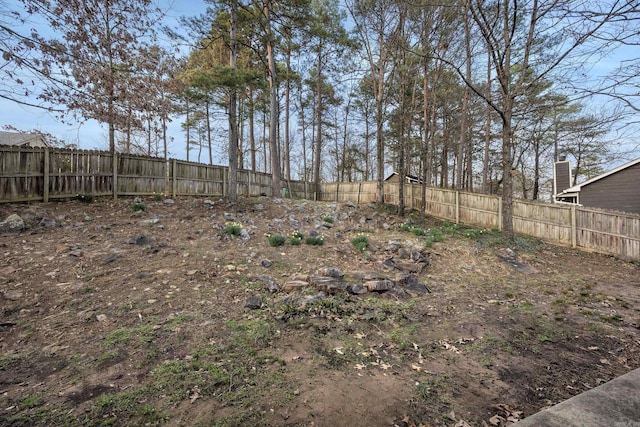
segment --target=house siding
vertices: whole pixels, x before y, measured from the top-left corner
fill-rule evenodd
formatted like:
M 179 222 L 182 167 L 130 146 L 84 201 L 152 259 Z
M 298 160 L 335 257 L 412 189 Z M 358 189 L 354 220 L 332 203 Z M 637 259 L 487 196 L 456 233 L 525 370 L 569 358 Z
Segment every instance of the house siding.
M 579 203 L 585 206 L 592 207 L 617 210 L 634 213 L 640 213 L 640 164 L 637 164 L 582 187 L 579 196 Z

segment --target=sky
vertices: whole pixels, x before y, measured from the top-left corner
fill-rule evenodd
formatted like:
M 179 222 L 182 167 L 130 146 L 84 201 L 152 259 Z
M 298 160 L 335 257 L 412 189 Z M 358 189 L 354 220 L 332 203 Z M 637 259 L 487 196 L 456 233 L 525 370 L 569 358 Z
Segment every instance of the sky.
M 81 149 L 96 150 L 108 150 L 108 135 L 107 128 L 94 120 L 89 120 L 83 123 L 66 124 L 56 119 L 53 114 L 38 108 L 23 106 L 11 101 L 0 99 L 0 130 L 9 125 L 21 131 L 30 131 L 35 130 L 54 135 L 57 138 L 69 144 L 75 144 Z M 157 0 L 156 3 L 166 14 L 165 20 L 168 25 L 177 26 L 180 16 L 196 16 L 205 11 L 207 6 L 204 0 Z M 184 147 L 185 136 L 180 125 L 181 119 L 175 117 L 168 127 L 168 137 L 173 140 L 169 148 L 169 157 L 180 159 L 186 159 L 186 151 Z M 5 5 L 9 8 L 20 8 L 18 0 L 9 0 Z M 223 159 L 219 160 L 213 163 L 220 163 Z M 173 43 L 166 38 L 167 43 Z M 202 161 L 208 161 L 208 157 Z
M 59 121 L 50 113 L 40 109 L 23 106 L 16 103 L 0 99 L 0 130 L 6 125 L 10 125 L 22 131 L 36 130 L 51 134 L 69 144 L 75 144 L 82 149 L 93 149 L 104 150 L 108 149 L 108 139 L 106 127 L 93 120 L 82 123 L 66 124 Z M 156 4 L 166 13 L 165 23 L 173 27 L 177 27 L 180 16 L 196 16 L 204 12 L 207 6 L 204 0 L 156 0 Z M 168 125 L 169 149 L 169 157 L 186 160 L 185 135 L 181 127 L 182 118 L 175 118 Z M 614 68 L 619 64 L 621 58 L 638 57 L 635 47 L 620 50 L 618 54 L 606 59 L 600 58 L 591 65 L 591 73 L 601 75 Z M 624 158 L 619 159 L 620 163 L 624 163 L 632 158 L 640 156 L 637 142 L 634 137 L 630 145 L 636 147 Z M 214 155 L 214 164 L 226 164 L 226 154 L 217 149 Z M 3 8 L 19 7 L 19 0 L 3 0 Z M 203 153 L 202 162 L 208 162 L 208 155 Z M 197 153 L 192 152 L 189 159 L 196 160 Z M 166 43 L 175 43 L 165 37 Z

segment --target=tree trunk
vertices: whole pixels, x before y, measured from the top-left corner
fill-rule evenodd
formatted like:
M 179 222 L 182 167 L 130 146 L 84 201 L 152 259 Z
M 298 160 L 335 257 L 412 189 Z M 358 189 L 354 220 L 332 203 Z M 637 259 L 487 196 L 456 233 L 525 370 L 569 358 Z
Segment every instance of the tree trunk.
M 276 65 L 274 54 L 274 42 L 271 27 L 271 19 L 270 0 L 265 0 L 263 3 L 263 13 L 265 20 L 265 28 L 267 43 L 267 56 L 269 72 L 268 74 L 270 95 L 270 114 L 269 141 L 271 164 L 272 188 L 272 196 L 277 197 L 280 192 L 281 170 L 278 149 L 278 126 L 279 112 L 278 103 Z
M 237 108 L 237 89 L 234 85 L 230 90 L 229 99 L 229 150 L 228 154 L 229 164 L 229 174 L 228 197 L 230 201 L 237 201 Z M 237 63 L 237 47 L 236 43 L 237 27 L 237 0 L 231 0 L 230 23 L 230 67 L 235 71 Z

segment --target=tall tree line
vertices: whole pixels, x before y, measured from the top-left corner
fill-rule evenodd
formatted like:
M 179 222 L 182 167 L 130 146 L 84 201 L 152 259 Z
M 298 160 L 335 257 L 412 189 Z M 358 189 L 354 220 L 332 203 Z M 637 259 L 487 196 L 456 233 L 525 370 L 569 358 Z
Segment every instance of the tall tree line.
M 167 155 L 166 121 L 181 120 L 187 157 L 195 149 L 200 161 L 203 148 L 209 161 L 224 151 L 232 173 L 242 168 L 272 173 L 273 194 L 286 194 L 287 182 L 294 177 L 317 183 L 329 180 L 377 180 L 377 201 L 384 202 L 384 178 L 392 171 L 416 177 L 422 184 L 502 194 L 505 236 L 512 237 L 511 198 L 548 198 L 552 163 L 561 156 L 572 156 L 576 166 L 574 176 L 593 174 L 616 148 L 608 136 L 615 122 L 613 115 L 592 109 L 588 97 L 596 94 L 620 101 L 628 123 L 637 122 L 633 113 L 640 110 L 632 88 L 638 85 L 638 57 L 627 57 L 627 68 L 615 69 L 594 84 L 580 83 L 590 64 L 609 55 L 615 46 L 637 46 L 638 1 L 511 0 L 401 1 L 379 0 L 209 0 L 206 13 L 182 20 L 188 31 L 179 36 L 193 47 L 185 57 L 157 43 L 162 14 L 150 0 L 125 0 L 82 2 L 75 0 L 20 0 L 21 10 L 0 7 L 0 46 L 5 64 L 0 70 L 6 78 L 0 89 L 2 97 L 29 104 L 21 94 L 33 91 L 44 108 L 76 113 L 79 119 L 94 118 L 108 125 L 110 150 L 157 152 L 160 144 Z M 49 25 L 51 32 L 16 30 L 31 17 L 38 17 Z M 40 83 L 23 80 L 18 71 L 26 72 Z

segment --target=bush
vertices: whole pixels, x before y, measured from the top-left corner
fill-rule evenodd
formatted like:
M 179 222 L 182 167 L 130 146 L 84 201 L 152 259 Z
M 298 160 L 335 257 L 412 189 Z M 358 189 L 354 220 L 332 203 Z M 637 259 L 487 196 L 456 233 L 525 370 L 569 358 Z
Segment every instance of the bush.
M 275 234 L 273 235 L 269 235 L 268 239 L 270 246 L 275 247 L 282 246 L 286 242 L 286 238 L 283 235 L 279 234 Z
M 297 230 L 294 230 L 290 235 L 290 243 L 295 246 L 300 245 L 304 238 L 304 237 L 303 233 Z
M 92 203 L 94 199 L 94 195 L 90 194 L 79 194 L 77 195 L 76 196 L 76 200 L 77 200 L 84 203 Z
M 224 229 L 227 234 L 235 236 L 239 236 L 240 235 L 242 230 L 242 226 L 239 223 L 235 222 L 231 222 L 226 224 Z
M 352 239 L 351 238 L 351 243 L 361 252 L 365 251 L 368 245 L 368 239 L 366 235 L 362 234 L 358 234 L 357 236 Z
M 424 229 L 420 227 L 416 226 L 415 226 L 411 228 L 411 232 L 415 235 L 418 236 L 422 236 L 426 235 L 426 233 Z
M 305 243 L 309 245 L 323 245 L 324 243 L 324 237 L 322 236 L 310 236 L 305 239 Z
M 138 202 L 139 203 L 134 203 L 131 205 L 131 209 L 133 212 L 144 211 L 146 210 L 146 206 L 144 203 Z

